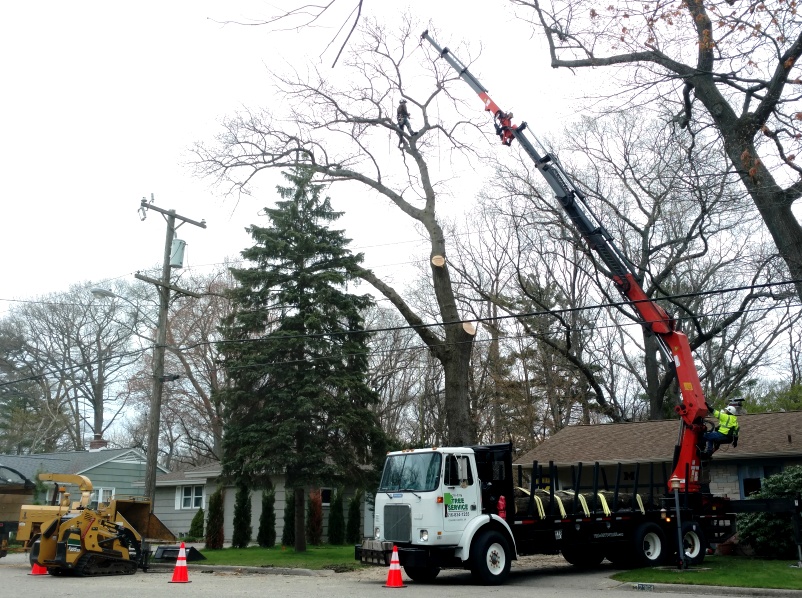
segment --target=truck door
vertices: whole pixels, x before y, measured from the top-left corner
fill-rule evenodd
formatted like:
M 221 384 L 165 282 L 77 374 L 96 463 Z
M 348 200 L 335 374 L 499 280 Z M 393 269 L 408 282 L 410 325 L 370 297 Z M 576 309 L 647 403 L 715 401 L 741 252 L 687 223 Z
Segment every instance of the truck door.
M 473 461 L 468 455 L 447 454 L 444 461 L 444 531 L 452 538 L 459 538 L 467 523 L 480 512 L 480 506 L 477 479 Z

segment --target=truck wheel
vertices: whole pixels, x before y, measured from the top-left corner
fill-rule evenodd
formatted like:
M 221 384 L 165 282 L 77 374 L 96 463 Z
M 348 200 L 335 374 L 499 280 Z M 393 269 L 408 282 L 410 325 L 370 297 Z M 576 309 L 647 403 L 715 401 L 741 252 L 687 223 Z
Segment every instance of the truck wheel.
M 638 567 L 647 567 L 661 565 L 665 559 L 666 553 L 666 539 L 662 529 L 656 523 L 646 522 L 637 528 L 633 539 L 635 564 Z
M 413 581 L 421 583 L 430 583 L 440 574 L 440 568 L 436 567 L 426 567 L 404 566 L 404 570 L 407 576 Z
M 704 534 L 700 525 L 696 522 L 687 522 L 682 525 L 683 546 L 686 562 L 691 565 L 696 565 L 701 564 L 704 560 L 708 545 Z
M 481 533 L 473 543 L 470 556 L 470 570 L 475 579 L 484 585 L 500 585 L 507 579 L 511 565 L 508 542 L 501 533 L 489 530 Z
M 562 546 L 561 552 L 565 560 L 569 563 L 580 568 L 593 568 L 599 566 L 604 558 L 604 554 L 600 547 L 594 546 Z

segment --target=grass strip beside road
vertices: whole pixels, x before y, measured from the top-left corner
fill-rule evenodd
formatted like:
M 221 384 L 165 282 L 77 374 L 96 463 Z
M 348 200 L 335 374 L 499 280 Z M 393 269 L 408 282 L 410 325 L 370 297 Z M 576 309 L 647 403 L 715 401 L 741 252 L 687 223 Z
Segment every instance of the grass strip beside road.
M 802 590 L 802 569 L 795 567 L 796 561 L 766 560 L 746 557 L 728 556 L 708 556 L 702 565 L 692 567 L 686 570 L 667 567 L 648 568 L 619 572 L 610 577 L 616 581 L 642 583 L 682 584 Z
M 257 567 L 278 567 L 299 568 L 315 570 L 330 569 L 338 571 L 353 570 L 363 566 L 354 559 L 354 546 L 338 546 L 324 545 L 322 546 L 307 546 L 306 552 L 296 552 L 293 548 L 279 546 L 268 548 L 254 546 L 246 548 L 227 548 L 219 550 L 200 550 L 207 560 L 195 562 L 198 564 L 209 565 L 244 566 Z

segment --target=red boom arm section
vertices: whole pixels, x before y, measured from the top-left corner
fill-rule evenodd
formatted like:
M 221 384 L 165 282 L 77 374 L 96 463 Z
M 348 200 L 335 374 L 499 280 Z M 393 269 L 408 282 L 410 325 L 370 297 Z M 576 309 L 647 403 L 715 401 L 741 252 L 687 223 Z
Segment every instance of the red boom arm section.
M 672 476 L 680 479 L 680 489 L 689 492 L 701 492 L 700 463 L 698 452 L 704 429 L 703 419 L 708 413 L 705 400 L 687 336 L 676 329 L 676 321 L 658 304 L 646 295 L 629 261 L 616 247 L 611 236 L 595 217 L 585 202 L 585 196 L 562 168 L 556 157 L 548 153 L 540 155 L 525 133 L 527 126 L 523 121 L 519 126 L 512 123 L 513 115 L 502 110 L 490 97 L 487 91 L 459 60 L 446 48 L 441 48 L 426 31 L 422 35 L 457 72 L 462 79 L 470 85 L 484 103 L 485 110 L 493 115 L 496 132 L 503 144 L 509 146 L 513 140 L 517 140 L 554 191 L 556 197 L 578 230 L 608 269 L 614 283 L 639 315 L 643 326 L 657 337 L 665 358 L 673 364 L 681 395 L 681 403 L 674 408 L 681 419 L 681 427 L 674 457 L 674 468 Z

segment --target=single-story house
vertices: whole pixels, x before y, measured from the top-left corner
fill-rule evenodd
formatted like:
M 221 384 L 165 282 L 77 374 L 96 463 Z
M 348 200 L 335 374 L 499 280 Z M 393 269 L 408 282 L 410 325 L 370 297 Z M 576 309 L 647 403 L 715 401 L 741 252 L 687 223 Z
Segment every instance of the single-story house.
M 35 483 L 39 473 L 70 474 L 78 474 L 87 477 L 93 485 L 92 501 L 105 502 L 115 496 L 130 495 L 140 496 L 143 494 L 141 481 L 144 477 L 146 464 L 146 456 L 139 448 L 109 449 L 104 447 L 82 451 L 71 451 L 55 453 L 42 453 L 26 455 L 0 455 L 0 463 L 16 470 Z M 81 497 L 76 485 L 66 484 L 58 484 L 66 487 L 73 501 Z M 48 483 L 46 496 L 36 497 L 43 501 L 52 497 L 52 486 Z M 164 473 L 168 470 L 158 468 Z
M 605 482 L 611 489 L 619 476 L 619 483 L 631 488 L 637 479 L 638 486 L 644 494 L 651 485 L 657 495 L 665 491 L 680 428 L 680 420 L 669 420 L 568 426 L 515 460 L 514 476 L 520 475 L 522 485 L 528 489 L 533 463 L 538 468 L 534 478 L 548 485 L 549 463 L 553 461 L 557 471 L 556 489 L 576 488 L 579 464 L 583 463 L 579 485 L 584 489 L 592 488 L 595 464 L 599 464 L 598 484 Z M 738 446 L 722 445 L 709 463 L 708 479 L 702 478 L 713 494 L 742 500 L 760 488 L 762 480 L 792 465 L 802 465 L 802 411 L 746 414 L 739 417 L 740 432 Z
M 186 536 L 192 520 L 201 506 L 208 517 L 209 496 L 214 493 L 220 482 L 221 466 L 218 461 L 209 464 L 163 475 L 157 476 L 154 512 L 165 525 L 179 537 Z M 275 494 L 274 508 L 276 521 L 275 527 L 277 543 L 280 543 L 284 525 L 284 512 L 286 501 L 286 494 L 283 476 L 274 476 L 271 480 Z M 233 485 L 224 485 L 224 537 L 226 542 L 230 542 L 233 535 L 233 518 L 236 490 Z M 254 489 L 251 493 L 251 512 L 252 540 L 256 541 L 262 509 L 262 490 Z M 323 502 L 323 541 L 327 539 L 328 524 L 330 503 L 334 489 L 321 487 Z M 347 518 L 348 500 L 353 495 L 346 492 L 344 499 L 344 517 Z

